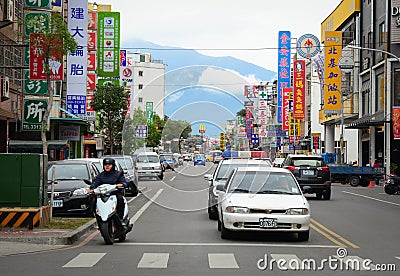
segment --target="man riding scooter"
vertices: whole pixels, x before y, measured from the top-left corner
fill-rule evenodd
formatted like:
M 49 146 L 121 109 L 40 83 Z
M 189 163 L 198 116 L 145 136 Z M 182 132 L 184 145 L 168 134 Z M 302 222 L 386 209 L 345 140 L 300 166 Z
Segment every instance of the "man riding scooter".
M 103 184 L 117 184 L 118 190 L 111 193 L 117 196 L 117 212 L 118 216 L 122 222 L 124 215 L 124 188 L 128 188 L 126 182 L 123 172 L 116 170 L 116 164 L 114 158 L 105 158 L 103 161 L 103 167 L 104 171 L 97 175 L 95 181 L 91 187 L 91 191 L 92 190 Z

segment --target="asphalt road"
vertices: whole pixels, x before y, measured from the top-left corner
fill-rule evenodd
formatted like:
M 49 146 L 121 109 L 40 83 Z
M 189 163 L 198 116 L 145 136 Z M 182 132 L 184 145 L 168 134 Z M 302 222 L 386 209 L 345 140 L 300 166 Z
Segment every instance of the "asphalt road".
M 400 269 L 399 215 L 400 209 L 400 196 L 391 196 L 384 194 L 382 187 L 368 188 L 334 185 L 331 201 L 317 200 L 311 194 L 308 198 L 311 206 L 312 228 L 309 242 L 298 242 L 295 236 L 284 234 L 269 235 L 256 233 L 241 234 L 232 240 L 222 240 L 217 229 L 217 223 L 208 219 L 207 210 L 207 182 L 203 177 L 204 173 L 210 173 L 214 170 L 212 165 L 193 167 L 192 163 L 186 163 L 184 167 L 166 173 L 164 181 L 146 180 L 140 181 L 140 185 L 145 188 L 143 194 L 129 202 L 132 219 L 135 223 L 134 231 L 129 234 L 126 241 L 112 246 L 106 246 L 97 231 L 91 234 L 74 246 L 36 253 L 0 257 L 0 265 L 3 275 L 71 275 L 218 275 L 338 275 L 398 275 L 398 272 L 369 271 L 364 269 L 392 268 Z M 291 269 L 302 262 L 307 262 L 313 271 L 304 270 L 296 271 Z M 367 267 L 357 272 L 357 263 L 362 264 L 363 260 Z M 367 262 L 370 258 L 372 265 Z

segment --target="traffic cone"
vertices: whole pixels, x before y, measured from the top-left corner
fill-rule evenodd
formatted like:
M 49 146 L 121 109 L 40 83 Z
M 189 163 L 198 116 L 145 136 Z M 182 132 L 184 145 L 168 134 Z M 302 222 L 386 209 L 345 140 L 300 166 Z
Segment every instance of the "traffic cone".
M 370 180 L 368 187 L 370 188 L 375 186 L 372 180 Z

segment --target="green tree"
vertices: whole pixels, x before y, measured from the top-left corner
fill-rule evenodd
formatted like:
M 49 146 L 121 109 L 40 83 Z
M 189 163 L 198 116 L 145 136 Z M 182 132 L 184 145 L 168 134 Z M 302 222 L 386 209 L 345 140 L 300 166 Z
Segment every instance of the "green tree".
M 237 116 L 246 117 L 246 110 L 244 109 L 242 109 L 236 113 Z
M 65 55 L 76 50 L 77 43 L 70 33 L 62 15 L 56 12 L 52 12 L 50 17 L 49 28 L 43 28 L 43 22 L 30 22 L 32 28 L 40 31 L 43 36 L 43 45 L 45 45 L 44 50 L 40 55 L 43 59 L 44 69 L 47 75 L 47 85 L 49 98 L 47 108 L 44 113 L 42 119 L 42 123 L 41 136 L 43 148 L 43 154 L 47 154 L 48 148 L 46 133 L 48 127 L 47 123 L 49 118 L 53 103 L 53 87 L 50 83 L 50 70 L 49 61 L 54 60 L 54 59 L 62 63 Z M 22 24 L 27 24 L 27 22 L 21 21 Z M 54 53 L 60 53 L 60 55 L 54 55 Z
M 122 133 L 127 112 L 128 111 L 127 102 L 130 93 L 126 91 L 124 87 L 115 84 L 111 82 L 106 82 L 103 86 L 97 86 L 94 98 L 91 104 L 94 110 L 98 112 L 99 119 L 98 130 L 104 130 L 106 139 L 105 138 L 106 145 L 109 145 L 111 154 L 115 154 L 115 149 L 122 149 Z
M 162 134 L 162 139 L 165 141 L 170 141 L 174 139 L 178 139 L 182 137 L 182 138 L 186 139 L 189 135 L 192 130 L 190 123 L 186 122 L 187 121 L 175 120 L 170 120 L 167 116 L 167 120 L 164 126 L 164 128 Z

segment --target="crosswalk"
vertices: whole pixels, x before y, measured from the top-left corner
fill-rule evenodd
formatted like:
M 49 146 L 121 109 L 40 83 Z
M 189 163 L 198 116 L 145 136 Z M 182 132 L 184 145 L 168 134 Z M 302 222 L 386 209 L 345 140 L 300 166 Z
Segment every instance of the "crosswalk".
M 324 269 L 332 269 L 326 265 L 329 263 L 323 259 L 313 259 L 309 257 L 302 258 L 293 254 L 272 254 L 267 254 L 257 262 L 253 262 L 253 267 L 256 267 L 260 270 L 270 269 L 287 270 L 318 270 L 322 267 Z M 247 267 L 245 266 L 240 266 L 235 253 L 207 253 L 205 256 L 208 262 L 198 263 L 199 266 L 203 265 L 210 269 L 238 269 Z M 170 262 L 171 258 L 180 258 L 173 254 L 162 252 L 158 253 L 154 252 L 144 252 L 136 266 L 139 269 L 167 269 Z M 351 256 L 339 257 L 335 255 L 330 255 L 329 259 L 335 260 L 336 265 L 336 269 L 342 269 L 358 271 L 376 270 L 377 266 L 371 262 L 358 256 Z M 107 257 L 107 253 L 80 253 L 61 267 L 66 268 L 90 268 L 98 264 L 102 259 Z M 174 260 L 174 262 L 179 262 L 179 260 Z

